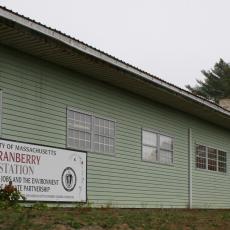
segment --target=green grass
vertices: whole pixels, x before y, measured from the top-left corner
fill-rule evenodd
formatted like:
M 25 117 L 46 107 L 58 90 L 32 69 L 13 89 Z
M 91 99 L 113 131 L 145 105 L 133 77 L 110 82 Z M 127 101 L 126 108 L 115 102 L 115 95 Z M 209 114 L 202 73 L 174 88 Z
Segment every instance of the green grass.
M 121 229 L 128 230 L 132 229 L 143 230 L 213 230 L 215 229 L 226 230 L 230 229 L 230 210 L 192 210 L 170 209 L 119 209 L 103 208 L 99 209 L 91 208 L 49 208 L 43 205 L 37 205 L 31 208 L 24 208 L 20 207 L 12 208 L 5 208 L 0 210 L 0 229 L 3 230 L 66 230 L 80 229 L 103 230 L 101 229 L 112 230 Z

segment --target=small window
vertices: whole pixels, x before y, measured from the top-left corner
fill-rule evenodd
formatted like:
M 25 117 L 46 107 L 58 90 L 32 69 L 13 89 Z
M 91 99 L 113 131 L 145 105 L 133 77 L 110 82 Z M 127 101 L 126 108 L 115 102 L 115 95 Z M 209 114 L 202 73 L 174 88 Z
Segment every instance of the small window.
M 146 161 L 154 162 L 158 162 L 168 164 L 172 164 L 173 162 L 173 138 L 157 133 L 149 131 L 143 130 L 142 133 L 142 159 Z
M 111 154 L 115 152 L 114 145 L 115 147 L 115 122 L 110 120 L 105 119 L 81 112 L 72 110 L 67 110 L 67 146 L 73 148 L 80 150 L 90 151 L 102 153 L 106 153 Z
M 226 172 L 226 152 L 218 150 L 214 148 L 208 147 L 201 145 L 197 145 L 196 148 L 196 167 L 202 169 L 206 169 L 212 171 Z

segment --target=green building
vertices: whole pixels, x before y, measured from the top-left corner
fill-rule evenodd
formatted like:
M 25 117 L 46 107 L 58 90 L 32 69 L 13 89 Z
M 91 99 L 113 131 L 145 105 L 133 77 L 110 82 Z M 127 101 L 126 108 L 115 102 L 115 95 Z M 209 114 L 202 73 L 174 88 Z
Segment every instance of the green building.
M 95 206 L 109 205 L 115 207 L 152 208 L 230 208 L 230 112 L 219 106 L 162 80 L 62 33 L 4 8 L 0 6 L 0 112 L 1 122 L 0 131 L 1 139 L 87 152 L 87 200 Z

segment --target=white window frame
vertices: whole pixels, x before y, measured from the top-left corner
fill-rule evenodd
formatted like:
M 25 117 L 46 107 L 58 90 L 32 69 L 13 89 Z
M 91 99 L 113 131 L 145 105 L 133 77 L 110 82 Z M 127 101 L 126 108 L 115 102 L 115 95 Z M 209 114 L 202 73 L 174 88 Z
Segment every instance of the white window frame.
M 141 159 L 142 161 L 150 163 L 154 163 L 166 165 L 174 165 L 174 149 L 175 137 L 172 136 L 163 132 L 151 129 L 146 128 L 142 128 L 141 133 Z M 156 161 L 149 161 L 144 159 L 143 156 L 143 133 L 144 131 L 154 133 L 152 134 L 156 134 L 157 138 L 156 155 Z M 168 137 L 172 139 L 172 148 L 171 152 L 172 154 L 172 159 L 171 163 L 168 163 L 162 162 L 159 160 L 160 158 L 159 156 L 161 148 L 160 147 L 160 136 L 163 136 Z M 168 151 L 170 152 L 170 150 L 165 150 Z
M 86 111 L 71 107 L 67 107 L 66 112 L 66 144 L 67 148 L 76 150 L 90 152 L 95 153 L 102 154 L 110 156 L 114 156 L 116 151 L 115 149 L 116 143 L 116 120 L 106 117 L 98 115 L 93 113 L 87 112 Z M 76 148 L 68 144 L 68 111 L 71 111 L 81 113 L 85 115 L 87 115 L 91 117 L 91 138 L 90 149 L 86 150 L 87 149 Z M 114 123 L 114 137 L 108 137 L 111 138 L 114 140 L 113 152 L 105 152 L 95 151 L 94 148 L 94 136 L 96 135 L 94 129 L 94 124 L 95 118 L 106 120 Z M 107 137 L 105 134 L 103 137 Z
M 199 143 L 195 143 L 195 168 L 198 170 L 211 172 L 216 173 L 221 173 L 226 174 L 227 172 L 227 164 L 228 160 L 227 156 L 228 154 L 226 150 L 221 149 L 211 146 L 210 146 L 203 144 Z M 201 168 L 197 167 L 197 146 L 200 146 L 198 145 L 206 147 L 205 148 L 205 157 L 206 155 L 205 159 L 206 161 L 205 165 L 205 168 Z M 214 170 L 208 169 L 208 148 L 215 149 L 217 153 L 216 165 L 216 169 L 218 170 Z M 226 154 L 226 160 L 225 164 L 226 164 L 225 172 L 219 171 L 219 152 L 225 152 Z

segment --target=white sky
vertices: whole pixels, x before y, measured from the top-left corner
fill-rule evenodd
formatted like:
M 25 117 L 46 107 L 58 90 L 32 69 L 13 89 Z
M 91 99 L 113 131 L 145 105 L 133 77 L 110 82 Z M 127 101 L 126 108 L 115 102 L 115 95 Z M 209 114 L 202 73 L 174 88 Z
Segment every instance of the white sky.
M 59 30 L 80 40 L 161 78 L 178 86 L 183 87 L 187 84 L 195 85 L 195 79 L 199 79 L 203 78 L 200 72 L 203 69 L 207 70 L 213 67 L 214 63 L 218 61 L 221 56 L 228 63 L 230 59 L 229 43 L 230 45 L 230 0 L 64 0 L 0 0 L 0 5 L 5 6 L 10 9 Z

